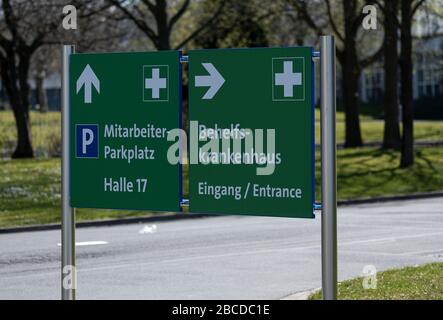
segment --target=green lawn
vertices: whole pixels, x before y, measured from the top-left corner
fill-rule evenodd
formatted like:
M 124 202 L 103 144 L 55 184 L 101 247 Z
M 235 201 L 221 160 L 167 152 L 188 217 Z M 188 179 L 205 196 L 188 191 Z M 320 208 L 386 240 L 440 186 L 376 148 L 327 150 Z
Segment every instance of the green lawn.
M 443 190 L 443 147 L 417 149 L 415 166 L 407 169 L 399 169 L 399 152 L 383 152 L 375 148 L 363 148 L 338 151 L 338 199 L 361 198 L 371 196 L 381 196 L 439 190 Z M 56 158 L 49 159 L 23 160 L 0 160 L 0 227 L 60 222 L 60 159 Z M 151 212 L 123 211 L 88 209 L 81 209 L 77 211 L 77 220 L 86 220 L 127 217 L 156 214 Z M 320 171 L 319 155 L 317 151 L 316 160 L 316 197 L 320 198 Z M 183 168 L 184 180 L 184 198 L 188 197 L 187 172 L 187 166 Z
M 369 289 L 365 290 L 362 285 L 362 278 L 357 278 L 339 283 L 338 288 L 338 299 L 345 300 L 443 300 L 443 263 L 433 263 L 422 266 L 414 267 L 407 267 L 399 269 L 395 269 L 377 273 L 377 285 L 376 289 Z M 309 298 L 313 300 L 321 299 L 321 292 L 317 292 Z
M 26 160 L 6 160 L 0 161 L 0 227 L 54 223 L 60 221 L 60 159 L 50 159 Z M 93 209 L 77 209 L 77 217 L 79 221 L 86 220 L 127 217 L 154 214 L 134 211 L 94 210 Z
M 383 196 L 443 190 L 443 147 L 436 148 L 416 148 L 416 160 L 414 166 L 404 169 L 399 169 L 400 156 L 399 152 L 381 150 L 377 148 L 364 148 L 343 150 L 339 150 L 337 154 L 337 186 L 339 199 L 350 199 L 375 196 Z M 316 185 L 320 186 L 320 176 L 319 172 L 320 168 L 319 156 L 317 152 L 316 171 Z
M 414 137 L 416 141 L 443 141 L 443 121 L 420 121 L 414 121 Z M 368 116 L 361 115 L 360 117 L 362 137 L 365 143 L 374 142 L 381 142 L 383 139 L 384 121 L 374 119 Z M 345 139 L 345 131 L 344 112 L 337 112 L 336 123 L 337 143 L 344 143 Z M 316 109 L 315 117 L 316 121 L 315 130 L 316 128 L 315 137 L 316 143 L 320 144 L 320 113 L 318 109 Z
M 30 116 L 31 120 L 31 132 L 34 150 L 37 157 L 48 157 L 60 155 L 61 150 L 61 116 L 60 112 L 54 112 L 42 113 L 33 111 Z M 0 111 L 0 157 L 10 156 L 14 149 L 16 141 L 16 131 L 14 118 L 11 111 Z

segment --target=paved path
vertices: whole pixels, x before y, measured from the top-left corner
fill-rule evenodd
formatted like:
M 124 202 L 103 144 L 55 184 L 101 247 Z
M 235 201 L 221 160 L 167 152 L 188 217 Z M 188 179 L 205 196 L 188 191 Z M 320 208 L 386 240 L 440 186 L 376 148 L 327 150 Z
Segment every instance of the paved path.
M 315 220 L 245 217 L 220 217 L 158 223 L 155 229 L 138 224 L 120 226 L 78 229 L 77 240 L 83 244 L 77 247 L 78 277 L 78 299 L 280 299 L 295 292 L 320 287 L 321 280 L 320 249 L 320 215 Z M 375 265 L 377 270 L 443 260 L 443 198 L 429 199 L 343 207 L 339 208 L 339 278 L 344 279 L 360 275 L 365 265 Z M 60 230 L 0 235 L 0 299 L 58 299 L 60 295 Z

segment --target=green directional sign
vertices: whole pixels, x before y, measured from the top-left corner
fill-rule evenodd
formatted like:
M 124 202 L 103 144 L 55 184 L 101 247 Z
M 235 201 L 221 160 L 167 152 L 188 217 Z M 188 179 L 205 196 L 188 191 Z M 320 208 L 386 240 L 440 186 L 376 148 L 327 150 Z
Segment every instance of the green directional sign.
M 196 50 L 189 53 L 190 166 L 189 173 L 189 189 L 190 211 L 194 212 L 312 218 L 314 198 L 314 136 L 313 79 L 312 47 L 268 48 L 212 50 Z
M 73 54 L 70 59 L 70 166 L 71 188 L 70 200 L 72 207 L 179 211 L 181 198 L 181 166 L 168 163 L 167 152 L 171 143 L 167 141 L 168 132 L 173 129 L 180 128 L 181 78 L 180 53 L 176 51 L 166 52 L 91 54 Z

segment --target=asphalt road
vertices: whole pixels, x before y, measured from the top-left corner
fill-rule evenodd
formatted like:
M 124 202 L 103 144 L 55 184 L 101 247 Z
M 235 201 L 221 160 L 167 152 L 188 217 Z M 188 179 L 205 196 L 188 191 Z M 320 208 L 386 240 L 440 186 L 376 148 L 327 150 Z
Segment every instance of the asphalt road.
M 155 228 L 141 224 L 77 229 L 77 240 L 81 245 L 77 247 L 78 279 L 78 299 L 280 299 L 295 292 L 321 287 L 320 242 L 320 215 L 314 220 L 246 217 L 217 217 L 158 223 Z M 373 265 L 380 271 L 388 268 L 419 264 L 435 261 L 443 261 L 443 198 L 351 206 L 339 208 L 339 279 L 346 279 L 361 275 L 365 265 Z M 60 230 L 0 235 L 0 299 L 60 299 Z

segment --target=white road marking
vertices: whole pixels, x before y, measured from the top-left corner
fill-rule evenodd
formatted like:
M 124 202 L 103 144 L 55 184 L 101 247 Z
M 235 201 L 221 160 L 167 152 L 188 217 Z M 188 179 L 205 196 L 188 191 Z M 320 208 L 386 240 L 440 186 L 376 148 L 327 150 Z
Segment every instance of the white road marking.
M 87 241 L 85 242 L 76 242 L 76 246 L 87 246 L 100 245 L 104 245 L 109 243 L 106 241 Z M 61 247 L 61 243 L 57 243 L 57 246 Z

